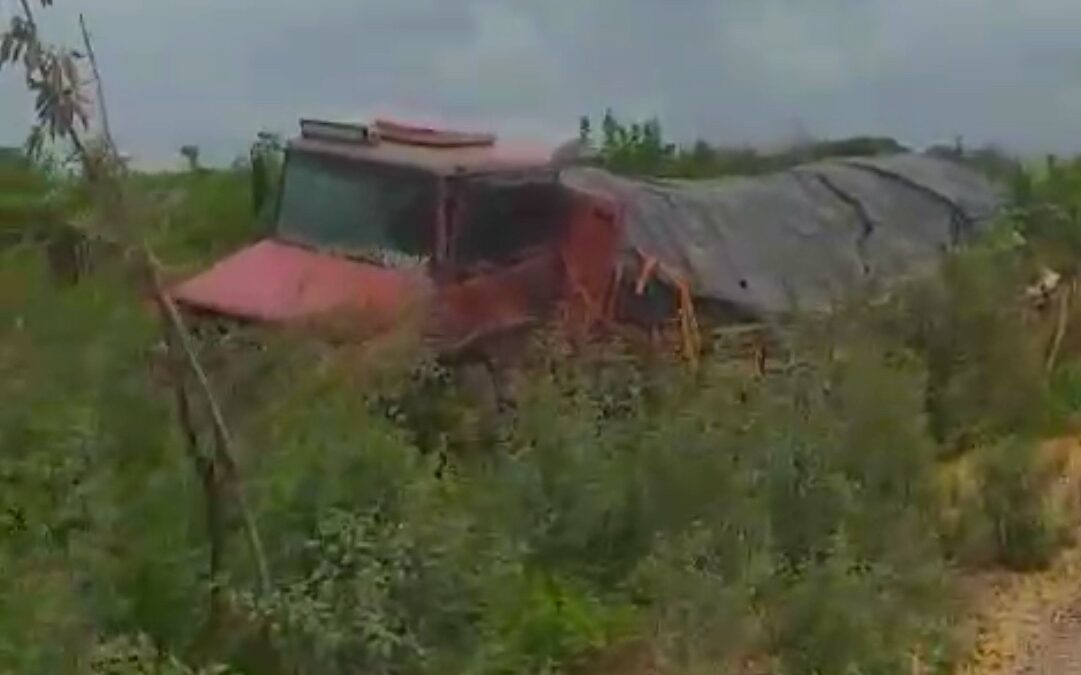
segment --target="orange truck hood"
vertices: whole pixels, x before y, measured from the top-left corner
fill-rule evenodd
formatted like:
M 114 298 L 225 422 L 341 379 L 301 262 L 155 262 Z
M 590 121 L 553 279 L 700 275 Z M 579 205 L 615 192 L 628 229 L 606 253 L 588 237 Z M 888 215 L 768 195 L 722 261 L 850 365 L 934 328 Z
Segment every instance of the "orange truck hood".
M 169 292 L 178 303 L 192 308 L 247 320 L 278 323 L 305 321 L 336 313 L 357 313 L 389 319 L 400 313 L 408 302 L 417 298 L 424 288 L 426 277 L 424 273 L 391 269 L 305 248 L 273 239 L 266 239 L 226 257 L 204 272 L 171 288 Z

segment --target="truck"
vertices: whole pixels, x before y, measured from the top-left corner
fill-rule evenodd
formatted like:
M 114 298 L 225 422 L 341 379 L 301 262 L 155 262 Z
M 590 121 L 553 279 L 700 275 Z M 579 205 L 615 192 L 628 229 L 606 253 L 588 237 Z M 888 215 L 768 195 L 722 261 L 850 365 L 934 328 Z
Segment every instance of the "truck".
M 288 143 L 271 233 L 169 289 L 173 297 L 189 314 L 247 323 L 333 327 L 336 333 L 363 340 L 417 316 L 427 343 L 446 358 L 490 360 L 497 344 L 547 324 L 578 340 L 614 329 L 653 339 L 671 337 L 692 362 L 703 349 L 701 324 L 754 325 L 797 313 L 828 311 L 860 289 L 881 287 L 932 269 L 937 258 L 981 233 L 1002 203 L 1002 193 L 985 178 L 957 163 L 912 153 L 818 161 L 765 176 L 693 181 L 627 178 L 569 159 L 551 147 L 504 143 L 493 134 L 431 128 L 385 120 L 360 124 L 304 118 L 299 135 Z
M 302 119 L 300 136 L 287 145 L 272 233 L 170 289 L 176 302 L 196 317 L 223 316 L 240 322 L 344 328 L 358 336 L 368 336 L 422 310 L 425 339 L 440 355 L 468 354 L 494 335 L 517 332 L 547 320 L 562 306 L 569 321 L 586 331 L 608 294 L 607 278 L 596 270 L 611 266 L 603 259 L 614 251 L 615 212 L 611 204 L 598 197 L 561 190 L 551 149 L 540 145 L 502 146 L 492 135 L 432 129 L 379 120 L 365 125 Z

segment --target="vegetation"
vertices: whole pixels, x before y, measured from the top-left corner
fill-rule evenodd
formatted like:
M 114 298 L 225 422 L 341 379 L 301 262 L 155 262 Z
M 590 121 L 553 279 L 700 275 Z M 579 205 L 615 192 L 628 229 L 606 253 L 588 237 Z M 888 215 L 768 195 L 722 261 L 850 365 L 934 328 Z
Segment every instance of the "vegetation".
M 537 346 L 515 415 L 485 431 L 449 382 L 438 387 L 409 375 L 426 356 L 407 349 L 374 365 L 357 350 L 268 335 L 264 352 L 238 357 L 215 377 L 237 435 L 251 498 L 274 576 L 270 594 L 261 593 L 234 516 L 229 517 L 223 563 L 212 592 L 202 490 L 187 465 L 165 376 L 151 367 L 158 331 L 122 276 L 107 264 L 76 286 L 56 287 L 32 242 L 7 248 L 0 270 L 0 384 L 5 402 L 0 429 L 4 537 L 0 538 L 0 670 L 25 673 L 189 673 L 218 662 L 249 673 L 539 672 L 587 667 L 595 654 L 642 644 L 663 667 L 678 673 L 763 662 L 781 672 L 902 672 L 916 654 L 929 669 L 945 670 L 959 649 L 952 581 L 966 567 L 996 565 L 1024 568 L 1046 564 L 1066 539 L 1043 499 L 1050 476 L 1033 451 L 1040 437 L 1069 428 L 1078 409 L 1068 387 L 1069 355 L 1049 379 L 1043 370 L 1047 336 L 1016 297 L 1042 247 L 1036 219 L 1060 177 L 1033 178 L 1033 205 L 1002 225 L 1028 238 L 998 237 L 950 262 L 942 276 L 907 289 L 885 306 L 856 306 L 828 322 L 794 326 L 789 367 L 761 378 L 743 375 L 718 358 L 691 375 L 674 363 L 641 364 L 618 346 L 607 345 L 570 359 L 548 340 Z M 176 191 L 152 239 L 168 260 L 198 262 L 255 233 L 244 172 L 134 176 L 139 191 Z M 971 466 L 968 498 L 940 489 L 941 475 L 959 456 Z
M 774 152 L 764 152 L 752 147 L 722 147 L 700 140 L 685 148 L 665 140 L 660 120 L 654 119 L 623 123 L 610 109 L 602 117 L 599 136 L 595 133 L 593 121 L 588 117 L 581 118 L 579 130 L 580 141 L 595 150 L 598 163 L 610 170 L 631 175 L 673 178 L 710 178 L 734 175 L 756 175 L 785 169 L 801 163 L 833 157 L 861 157 L 904 152 L 908 149 L 892 138 L 860 137 L 828 141 L 808 141 Z
M 595 163 L 616 172 L 635 176 L 673 178 L 719 178 L 728 176 L 757 175 L 783 170 L 802 163 L 842 157 L 870 157 L 912 151 L 896 139 L 887 137 L 860 136 L 831 140 L 805 140 L 771 151 L 748 147 L 716 145 L 701 139 L 689 145 L 679 145 L 666 139 L 659 119 L 624 122 L 610 109 L 601 118 L 599 135 L 592 119 L 584 115 L 579 121 L 579 140 L 592 150 Z M 936 145 L 925 150 L 927 154 L 969 165 L 1004 183 L 1024 182 L 1027 173 L 1019 160 L 993 145 L 968 149 L 959 137 L 952 145 Z M 1055 167 L 1056 158 L 1050 157 L 1048 166 Z

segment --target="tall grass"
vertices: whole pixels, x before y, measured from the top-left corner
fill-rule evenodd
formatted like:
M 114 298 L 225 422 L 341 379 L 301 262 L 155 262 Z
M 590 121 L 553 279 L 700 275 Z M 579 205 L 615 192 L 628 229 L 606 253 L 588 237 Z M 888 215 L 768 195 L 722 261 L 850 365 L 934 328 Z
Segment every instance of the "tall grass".
M 261 224 L 253 214 L 250 177 L 246 169 L 204 170 L 170 174 L 140 175 L 133 182 L 133 189 L 149 197 L 161 209 L 160 223 L 153 233 L 152 243 L 159 254 L 172 264 L 196 268 L 236 249 L 262 234 Z

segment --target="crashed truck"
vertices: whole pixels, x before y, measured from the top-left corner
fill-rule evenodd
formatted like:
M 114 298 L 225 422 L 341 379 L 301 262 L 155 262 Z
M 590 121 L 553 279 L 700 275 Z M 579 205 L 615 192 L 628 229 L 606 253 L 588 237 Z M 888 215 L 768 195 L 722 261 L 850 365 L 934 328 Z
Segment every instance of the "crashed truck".
M 575 337 L 588 337 L 613 329 L 657 339 L 667 337 L 692 360 L 704 346 L 700 326 L 758 324 L 793 314 L 826 310 L 866 284 L 887 284 L 931 270 L 943 254 L 969 241 L 987 226 L 1001 202 L 1001 194 L 987 179 L 955 162 L 913 154 L 822 161 L 763 176 L 717 180 L 648 180 L 619 177 L 543 148 L 503 144 L 493 135 L 424 128 L 385 121 L 362 125 L 302 119 L 300 133 L 287 147 L 272 232 L 170 289 L 184 311 L 202 320 L 281 325 L 335 325 L 358 337 L 380 334 L 419 312 L 426 341 L 442 356 L 490 363 L 496 348 L 541 326 L 556 327 Z

